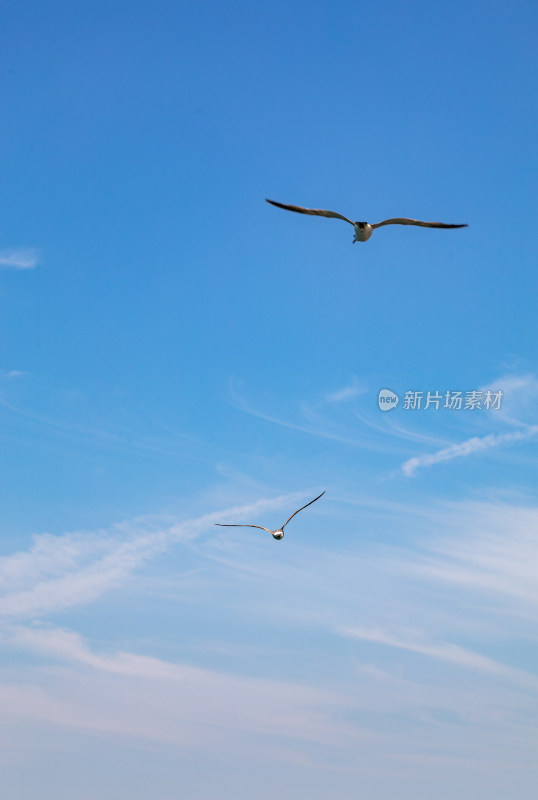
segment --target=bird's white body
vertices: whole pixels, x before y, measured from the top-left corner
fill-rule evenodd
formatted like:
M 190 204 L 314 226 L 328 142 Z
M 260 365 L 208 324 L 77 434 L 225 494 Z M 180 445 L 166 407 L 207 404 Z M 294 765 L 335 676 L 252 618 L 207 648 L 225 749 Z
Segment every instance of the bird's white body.
M 358 222 L 354 224 L 354 235 L 353 244 L 357 241 L 364 242 L 368 240 L 372 234 L 374 229 L 373 226 L 368 223 L 364 222 Z

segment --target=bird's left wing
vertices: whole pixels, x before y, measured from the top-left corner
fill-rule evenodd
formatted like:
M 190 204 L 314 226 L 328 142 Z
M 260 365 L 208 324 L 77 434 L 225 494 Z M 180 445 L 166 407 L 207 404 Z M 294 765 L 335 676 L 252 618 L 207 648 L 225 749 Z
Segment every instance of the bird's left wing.
M 285 529 L 284 528 L 294 516 L 307 507 L 322 497 L 325 493 L 325 491 L 324 491 L 317 497 L 316 498 L 294 512 L 287 520 L 283 525 L 281 530 Z
M 283 209 L 309 215 L 313 215 L 340 219 L 354 225 L 353 221 L 341 214 L 329 210 L 313 209 L 292 205 L 288 205 L 273 201 L 266 198 L 266 202 Z
M 467 227 L 467 224 L 448 224 L 440 222 L 431 222 L 423 221 L 407 218 L 391 218 L 378 223 L 372 224 L 372 228 L 379 228 L 379 227 L 391 224 L 412 225 L 424 227 L 437 228 L 445 228 L 449 229 Z
M 225 524 L 215 523 L 215 525 L 225 527 L 251 527 L 263 530 L 267 532 L 272 533 L 270 530 L 262 526 L 253 525 L 247 524 Z

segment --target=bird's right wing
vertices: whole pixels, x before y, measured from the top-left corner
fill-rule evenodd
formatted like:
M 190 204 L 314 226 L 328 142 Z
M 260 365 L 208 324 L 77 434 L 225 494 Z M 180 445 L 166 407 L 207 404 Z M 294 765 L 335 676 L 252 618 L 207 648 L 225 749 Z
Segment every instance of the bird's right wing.
M 354 222 L 348 218 L 336 212 L 319 209 L 311 209 L 292 205 L 288 205 L 273 201 L 266 198 L 266 202 L 283 209 L 309 215 L 313 215 L 340 219 L 354 225 Z
M 287 520 L 283 525 L 281 530 L 285 529 L 284 528 L 294 516 L 307 507 L 318 500 L 319 499 L 325 494 L 325 490 L 317 497 L 293 513 Z
M 215 525 L 225 527 L 251 527 L 263 530 L 267 532 L 272 533 L 270 530 L 262 526 L 253 525 L 247 524 L 225 524 L 215 523 Z
M 469 226 L 466 224 L 449 224 L 438 222 L 432 222 L 424 221 L 408 218 L 391 218 L 378 223 L 372 224 L 372 228 L 376 229 L 383 226 L 391 224 L 410 225 L 418 226 L 422 227 L 439 228 L 451 229 L 465 227 Z

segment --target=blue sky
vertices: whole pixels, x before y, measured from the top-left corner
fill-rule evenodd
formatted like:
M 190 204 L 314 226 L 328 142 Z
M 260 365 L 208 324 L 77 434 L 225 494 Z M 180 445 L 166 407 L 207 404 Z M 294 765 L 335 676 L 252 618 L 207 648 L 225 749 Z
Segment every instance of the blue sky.
M 230 2 L 5 2 L 0 53 L 3 212 L 0 224 L 0 424 L 1 442 L 0 635 L 1 759 L 9 800 L 89 798 L 298 798 L 531 798 L 536 784 L 536 619 L 538 335 L 536 213 L 536 5 L 496 3 Z M 327 209 L 372 222 L 398 215 L 470 224 L 457 232 L 394 226 L 381 229 L 367 243 L 352 245 L 353 230 L 343 222 L 294 215 L 266 205 L 263 198 Z M 503 392 L 501 409 L 423 408 L 427 392 Z M 281 543 L 252 528 L 215 528 L 214 522 L 251 522 L 273 528 L 323 489 L 327 495 L 292 521 Z M 399 406 L 383 414 L 377 393 L 385 387 L 399 395 Z M 405 408 L 405 392 L 423 392 L 421 409 Z

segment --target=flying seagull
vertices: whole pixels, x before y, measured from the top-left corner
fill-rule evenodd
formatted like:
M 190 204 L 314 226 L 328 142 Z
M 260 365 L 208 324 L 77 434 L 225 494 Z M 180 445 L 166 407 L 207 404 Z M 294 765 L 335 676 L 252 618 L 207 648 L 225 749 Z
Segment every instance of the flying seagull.
M 260 529 L 270 533 L 274 539 L 279 540 L 284 537 L 284 529 L 293 517 L 308 506 L 321 498 L 325 493 L 325 491 L 317 497 L 293 513 L 279 529 L 273 530 L 268 529 L 262 526 L 245 524 L 225 524 L 215 523 L 215 525 L 226 527 L 251 527 Z
M 340 219 L 349 223 L 354 227 L 354 237 L 353 244 L 357 241 L 364 242 L 368 240 L 376 228 L 391 224 L 410 225 L 433 228 L 444 228 L 446 229 L 467 227 L 467 224 L 449 224 L 438 222 L 429 222 L 406 218 L 393 218 L 372 224 L 365 222 L 355 222 L 339 213 L 327 210 L 317 209 L 311 209 L 293 205 L 288 205 L 273 201 L 266 198 L 267 202 L 279 208 L 304 214 Z

